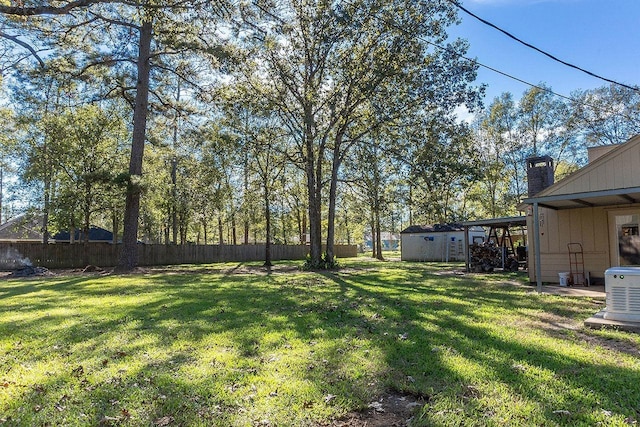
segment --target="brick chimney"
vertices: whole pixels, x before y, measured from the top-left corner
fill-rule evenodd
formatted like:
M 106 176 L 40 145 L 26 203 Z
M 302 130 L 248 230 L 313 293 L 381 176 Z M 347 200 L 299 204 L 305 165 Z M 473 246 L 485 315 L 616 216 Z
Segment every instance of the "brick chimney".
M 539 157 L 532 157 L 527 159 L 528 197 L 532 197 L 553 184 L 554 182 L 554 174 L 553 159 L 548 156 L 543 156 Z

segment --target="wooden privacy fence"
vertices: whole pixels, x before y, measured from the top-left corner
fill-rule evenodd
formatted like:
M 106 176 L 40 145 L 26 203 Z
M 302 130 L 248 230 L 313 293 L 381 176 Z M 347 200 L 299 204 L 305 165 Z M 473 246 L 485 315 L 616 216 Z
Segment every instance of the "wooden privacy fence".
M 0 270 L 12 270 L 29 264 L 50 268 L 82 268 L 88 265 L 106 267 L 115 266 L 118 260 L 121 244 L 114 245 L 109 243 L 67 244 L 63 243 L 49 244 L 26 242 L 1 242 L 0 247 Z M 265 256 L 265 245 L 182 245 L 138 244 L 139 264 L 140 266 L 226 262 L 262 261 Z M 271 245 L 271 260 L 303 260 L 309 252 L 309 247 L 305 245 Z M 357 245 L 335 245 L 334 250 L 337 257 L 357 257 Z

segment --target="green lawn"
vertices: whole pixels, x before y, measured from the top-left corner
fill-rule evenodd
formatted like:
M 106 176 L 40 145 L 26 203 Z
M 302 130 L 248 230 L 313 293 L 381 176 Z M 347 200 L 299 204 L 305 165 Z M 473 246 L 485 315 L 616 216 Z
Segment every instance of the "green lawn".
M 158 273 L 118 276 L 76 276 L 0 280 L 0 425 L 89 425 L 316 426 L 362 408 L 386 392 L 405 393 L 425 400 L 412 420 L 414 426 L 475 425 L 628 425 L 640 417 L 640 340 L 637 335 L 614 331 L 595 331 L 583 328 L 582 321 L 602 308 L 602 300 L 537 295 L 517 273 L 465 276 L 446 272 L 448 265 L 369 261 L 362 257 L 341 262 L 346 267 L 341 272 L 321 273 L 301 272 L 280 262 L 269 276 L 255 265 L 222 264 L 193 267 L 177 267 Z

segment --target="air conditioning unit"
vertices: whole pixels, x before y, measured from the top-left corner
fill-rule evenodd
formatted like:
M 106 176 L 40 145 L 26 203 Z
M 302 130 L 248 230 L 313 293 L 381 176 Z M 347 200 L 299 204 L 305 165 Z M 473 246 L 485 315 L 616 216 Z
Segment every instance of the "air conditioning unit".
M 610 320 L 640 322 L 640 267 L 613 267 L 605 271 L 606 309 L 604 313 L 604 318 Z

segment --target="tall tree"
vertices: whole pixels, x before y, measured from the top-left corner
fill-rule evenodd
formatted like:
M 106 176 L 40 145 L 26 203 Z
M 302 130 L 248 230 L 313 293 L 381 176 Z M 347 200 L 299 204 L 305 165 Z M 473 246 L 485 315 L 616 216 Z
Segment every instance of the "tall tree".
M 15 170 L 16 153 L 19 153 L 16 137 L 17 131 L 15 124 L 15 117 L 12 111 L 8 109 L 0 107 L 0 196 L 0 224 L 7 220 L 4 214 L 5 206 L 5 199 L 4 195 L 5 189 L 6 177 L 9 173 L 13 173 Z
M 460 200 L 459 195 L 475 181 L 479 178 L 477 151 L 470 131 L 464 123 L 456 123 L 453 117 L 426 117 L 422 126 L 409 130 L 408 141 L 414 148 L 408 159 L 410 163 L 410 180 L 413 185 L 413 203 L 421 212 L 426 223 L 442 223 L 460 220 L 464 215 L 464 199 Z
M 265 7 L 256 7 L 253 11 L 262 19 L 255 25 L 262 30 L 253 33 L 262 45 L 255 52 L 260 75 L 264 76 L 265 95 L 273 95 L 271 100 L 296 142 L 295 158 L 306 174 L 309 217 L 311 262 L 315 267 L 332 262 L 333 252 L 337 186 L 340 168 L 347 153 L 366 136 L 383 124 L 405 114 L 419 104 L 425 108 L 449 110 L 463 102 L 475 103 L 475 92 L 468 86 L 475 76 L 476 66 L 460 58 L 468 46 L 459 40 L 448 45 L 446 50 L 434 49 L 430 43 L 445 43 L 447 39 L 445 28 L 456 20 L 453 4 L 435 1 L 412 3 L 397 1 L 363 0 L 346 3 L 332 3 L 321 0 L 290 0 L 278 3 L 265 13 Z M 327 256 L 323 261 L 321 251 L 323 190 L 327 189 L 324 182 L 329 182 L 327 229 Z
M 574 131 L 581 136 L 587 146 L 614 144 L 621 143 L 633 136 L 640 133 L 640 94 L 637 90 L 633 90 L 612 84 L 592 90 L 580 91 L 572 94 L 571 111 L 571 120 L 570 124 Z
M 17 107 L 17 120 L 22 131 L 20 139 L 21 146 L 19 152 L 21 156 L 21 177 L 24 183 L 37 188 L 36 193 L 40 199 L 42 219 L 42 243 L 47 243 L 49 239 L 49 216 L 51 212 L 51 202 L 56 176 L 60 169 L 58 164 L 52 156 L 52 150 L 55 146 L 63 141 L 66 135 L 61 127 L 56 125 L 56 118 L 68 107 L 82 101 L 79 95 L 79 89 L 75 83 L 64 78 L 54 70 L 63 65 L 66 61 L 53 60 L 50 66 L 27 73 L 13 82 L 17 87 L 12 89 L 13 99 Z
M 108 208 L 111 200 L 119 198 L 119 190 L 116 184 L 117 177 L 124 171 L 123 156 L 123 142 L 127 134 L 124 124 L 115 112 L 102 109 L 95 105 L 88 105 L 66 111 L 62 114 L 50 119 L 52 127 L 56 127 L 64 137 L 50 149 L 53 161 L 59 165 L 61 176 L 57 191 L 67 195 L 66 199 L 75 203 L 63 203 L 59 208 L 70 204 L 71 212 L 62 209 L 61 215 L 66 218 L 74 218 L 75 209 L 82 213 L 82 230 L 85 243 L 89 241 L 89 232 L 93 214 Z M 78 224 L 71 223 L 60 226 L 75 226 Z
M 35 6 L 26 5 L 12 6 L 0 4 L 0 12 L 6 21 L 11 17 L 26 17 L 24 29 L 31 24 L 38 24 L 38 34 L 49 40 L 58 54 L 74 59 L 77 65 L 76 74 L 82 74 L 95 68 L 109 67 L 116 71 L 108 89 L 109 93 L 120 93 L 132 101 L 133 113 L 133 126 L 129 165 L 129 178 L 124 217 L 123 247 L 119 267 L 126 270 L 137 266 L 138 215 L 140 211 L 141 181 L 149 102 L 149 95 L 152 91 L 152 70 L 154 66 L 163 73 L 175 71 L 162 62 L 163 55 L 196 49 L 211 53 L 214 38 L 212 29 L 207 35 L 202 32 L 210 28 L 206 21 L 213 16 L 219 16 L 226 6 L 225 0 L 212 1 L 199 0 L 168 2 L 157 2 L 153 0 L 134 1 L 72 0 L 53 5 Z M 132 100 L 129 96 L 132 91 L 135 95 Z
M 524 93 L 518 105 L 518 127 L 524 143 L 528 148 L 530 155 L 535 156 L 546 154 L 561 153 L 565 147 L 564 140 L 563 126 L 566 116 L 566 105 L 553 94 L 548 86 L 541 84 L 531 88 Z

